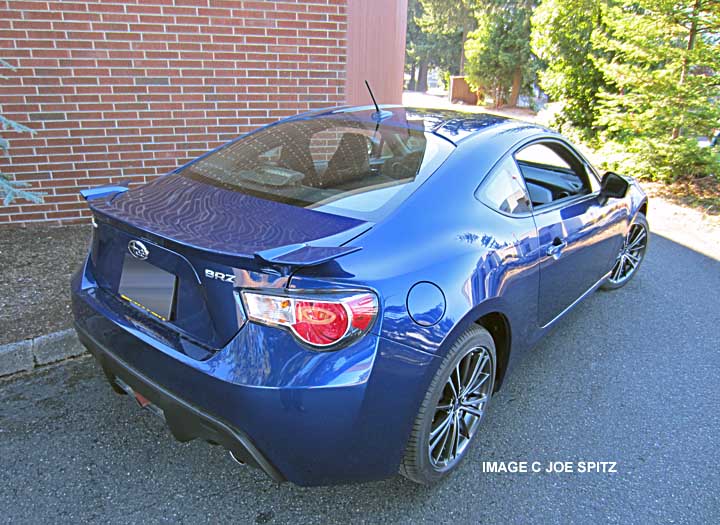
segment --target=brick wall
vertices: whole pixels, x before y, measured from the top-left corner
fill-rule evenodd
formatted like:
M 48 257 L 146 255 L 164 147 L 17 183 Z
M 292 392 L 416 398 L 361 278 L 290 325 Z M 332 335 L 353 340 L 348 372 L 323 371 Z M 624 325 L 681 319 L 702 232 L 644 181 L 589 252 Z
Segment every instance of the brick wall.
M 82 188 L 128 179 L 138 184 L 165 172 L 215 146 L 267 122 L 313 108 L 342 104 L 344 97 L 347 0 L 248 1 L 210 0 L 139 0 L 31 1 L 0 1 L 0 56 L 19 69 L 0 82 L 0 102 L 4 115 L 38 130 L 36 135 L 1 132 L 11 143 L 10 155 L 0 159 L 0 170 L 47 193 L 44 204 L 34 205 L 21 200 L 0 209 L 0 224 L 40 221 L 77 221 L 87 216 L 86 207 L 77 194 Z

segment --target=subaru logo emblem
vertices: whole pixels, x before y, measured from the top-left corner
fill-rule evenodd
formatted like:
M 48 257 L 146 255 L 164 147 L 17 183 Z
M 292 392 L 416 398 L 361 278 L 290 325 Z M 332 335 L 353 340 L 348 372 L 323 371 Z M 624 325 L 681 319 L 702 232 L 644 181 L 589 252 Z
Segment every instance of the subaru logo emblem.
M 149 251 L 147 247 L 141 242 L 137 240 L 131 240 L 128 244 L 128 249 L 131 255 L 136 258 L 143 260 L 147 259 L 149 255 Z

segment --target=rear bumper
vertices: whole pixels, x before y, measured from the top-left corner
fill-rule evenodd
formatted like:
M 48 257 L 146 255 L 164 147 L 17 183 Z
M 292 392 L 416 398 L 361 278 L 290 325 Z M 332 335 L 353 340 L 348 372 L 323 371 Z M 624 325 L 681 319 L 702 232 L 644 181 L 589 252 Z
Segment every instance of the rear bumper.
M 167 424 L 174 437 L 179 441 L 184 442 L 198 438 L 220 444 L 233 453 L 235 457 L 243 462 L 261 469 L 271 478 L 279 483 L 286 479 L 263 455 L 246 434 L 175 395 L 115 356 L 105 348 L 90 334 L 76 323 L 75 328 L 80 340 L 93 355 L 102 368 L 108 379 L 112 384 L 119 378 L 162 410 Z
M 72 279 L 72 307 L 78 334 L 111 379 L 117 377 L 162 409 L 172 432 L 179 440 L 201 438 L 222 444 L 239 459 L 262 468 L 271 478 L 308 486 L 377 480 L 396 474 L 412 424 L 438 358 L 371 334 L 336 352 L 314 352 L 300 347 L 286 331 L 249 323 L 226 346 L 206 360 L 193 359 L 183 348 L 188 342 L 146 322 L 142 314 L 119 310 L 99 293 L 86 267 Z

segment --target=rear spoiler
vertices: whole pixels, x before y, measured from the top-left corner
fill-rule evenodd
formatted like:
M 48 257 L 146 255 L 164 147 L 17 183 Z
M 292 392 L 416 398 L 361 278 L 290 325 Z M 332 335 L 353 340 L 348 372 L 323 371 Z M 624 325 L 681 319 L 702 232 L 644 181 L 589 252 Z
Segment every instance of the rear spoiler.
M 83 198 L 87 201 L 109 197 L 114 197 L 129 190 L 129 181 L 125 181 L 117 184 L 110 185 L 106 185 L 84 189 L 79 192 Z
M 347 247 L 313 246 L 305 244 L 291 245 L 255 253 L 255 257 L 261 261 L 275 265 L 286 266 L 309 266 L 318 265 L 329 261 L 344 255 L 361 250 L 361 247 Z
M 363 248 L 356 246 L 344 246 L 373 227 L 373 223 L 365 222 L 337 234 L 318 239 L 308 243 L 286 245 L 254 253 L 255 258 L 262 262 L 285 268 L 318 265 L 348 254 L 356 252 Z

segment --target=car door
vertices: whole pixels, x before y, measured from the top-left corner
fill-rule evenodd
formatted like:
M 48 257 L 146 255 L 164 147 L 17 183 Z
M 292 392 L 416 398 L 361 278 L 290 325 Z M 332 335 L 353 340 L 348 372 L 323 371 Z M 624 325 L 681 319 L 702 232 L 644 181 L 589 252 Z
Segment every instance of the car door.
M 530 199 L 522 177 L 512 156 L 507 155 L 498 162 L 476 190 L 475 197 L 485 205 L 498 213 L 491 216 L 483 215 L 482 227 L 486 233 L 477 241 L 487 249 L 485 261 L 477 266 L 475 278 L 483 283 L 473 288 L 482 291 L 484 295 L 472 296 L 475 304 L 489 296 L 500 296 L 512 308 L 514 319 L 523 321 L 514 324 L 514 337 L 523 342 L 531 341 L 536 335 L 537 327 L 530 320 L 537 319 L 537 302 L 539 281 L 537 232 L 532 214 Z
M 533 213 L 538 233 L 540 256 L 540 277 L 538 307 L 538 319 L 540 327 L 548 325 L 606 276 L 619 249 L 628 219 L 627 205 L 619 200 L 601 204 L 598 180 L 587 163 L 565 143 L 558 140 L 545 139 L 525 145 L 516 152 L 514 156 L 527 185 L 533 204 Z

